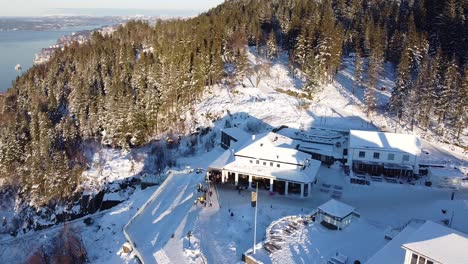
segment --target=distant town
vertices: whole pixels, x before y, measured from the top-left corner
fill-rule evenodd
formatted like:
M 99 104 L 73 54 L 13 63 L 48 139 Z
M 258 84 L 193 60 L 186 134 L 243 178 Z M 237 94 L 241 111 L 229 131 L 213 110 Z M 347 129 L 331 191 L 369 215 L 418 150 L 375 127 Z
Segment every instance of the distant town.
M 105 26 L 97 29 L 89 30 L 85 30 L 74 32 L 70 35 L 65 35 L 61 37 L 57 40 L 56 44 L 46 48 L 42 48 L 40 52 L 35 55 L 34 63 L 35 65 L 44 63 L 50 60 L 51 57 L 57 49 L 61 49 L 75 41 L 82 44 L 88 41 L 93 32 L 97 31 L 104 35 L 110 34 L 118 28 L 119 24 L 112 26 Z
M 123 23 L 129 19 L 125 17 L 100 17 L 78 16 L 49 16 L 45 17 L 0 17 L 0 31 L 41 31 L 54 30 L 66 28 L 90 26 L 94 26 L 98 27 L 104 25 L 113 25 Z

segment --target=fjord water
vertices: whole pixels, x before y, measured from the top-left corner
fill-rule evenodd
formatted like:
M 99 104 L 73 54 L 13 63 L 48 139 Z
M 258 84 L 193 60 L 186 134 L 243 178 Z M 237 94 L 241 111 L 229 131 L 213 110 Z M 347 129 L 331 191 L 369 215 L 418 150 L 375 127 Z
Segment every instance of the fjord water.
M 76 31 L 96 28 L 100 25 L 95 26 L 74 28 L 65 28 L 56 30 L 44 31 L 0 31 L 0 93 L 3 92 L 12 86 L 12 81 L 15 80 L 19 73 L 15 70 L 15 66 L 19 63 L 22 67 L 22 71 L 24 72 L 33 65 L 34 55 L 42 49 L 55 44 L 58 38 L 64 35 L 68 35 Z

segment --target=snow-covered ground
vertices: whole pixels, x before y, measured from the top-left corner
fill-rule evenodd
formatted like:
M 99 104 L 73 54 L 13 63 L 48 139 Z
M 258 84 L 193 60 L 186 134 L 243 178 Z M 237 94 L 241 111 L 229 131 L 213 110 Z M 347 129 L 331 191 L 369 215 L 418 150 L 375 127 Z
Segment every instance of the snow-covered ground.
M 291 245 L 285 244 L 286 249 L 270 256 L 272 263 L 294 262 L 321 263 L 336 253 L 335 244 L 341 245 L 340 252 L 356 259 L 363 261 L 369 258 L 385 244 L 385 229 L 402 227 L 412 219 L 428 219 L 438 222 L 449 219 L 454 210 L 453 227 L 468 233 L 468 223 L 464 220 L 468 215 L 468 193 L 464 191 L 455 193 L 455 201 L 450 200 L 451 190 L 409 185 L 374 183 L 370 186 L 351 185 L 339 166 L 326 167 L 322 166 L 319 175 L 319 183 L 312 191 L 312 197 L 304 199 L 294 196 L 271 195 L 265 190 L 260 190 L 257 230 L 257 242 L 265 238 L 267 227 L 274 221 L 285 216 L 305 214 L 310 212 L 330 198 L 331 194 L 320 191 L 322 184 L 341 187 L 343 194 L 341 200 L 355 207 L 363 219 L 350 224 L 348 231 L 334 235 L 318 226 L 303 232 L 299 240 L 290 239 Z M 152 198 L 153 202 L 129 227 L 129 233 L 146 263 L 164 263 L 171 261 L 186 263 L 202 263 L 203 257 L 209 263 L 238 263 L 243 253 L 253 246 L 254 209 L 250 204 L 250 191 L 238 192 L 231 184 L 219 185 L 213 200 L 213 208 L 194 205 L 197 182 L 202 180 L 200 176 L 194 173 L 170 178 L 165 188 Z M 314 262 L 305 255 L 307 251 L 311 251 L 316 248 L 322 251 L 312 256 L 321 256 Z M 187 231 L 192 231 L 192 242 L 197 241 L 188 252 Z M 371 245 L 363 250 L 358 246 L 350 245 L 356 241 Z M 359 235 L 367 230 L 368 236 L 363 237 Z M 199 158 L 209 157 L 210 153 Z
M 145 161 L 148 155 L 148 148 L 143 148 L 135 150 L 129 151 L 107 148 L 96 147 L 95 144 L 89 144 L 87 151 L 85 153 L 89 162 L 89 169 L 83 173 L 84 181 L 82 185 L 86 191 L 91 192 L 98 190 L 104 186 L 108 185 L 109 183 L 121 181 L 137 175 L 144 170 Z
M 153 200 L 128 227 L 128 232 L 143 258 L 156 263 L 239 263 L 241 255 L 253 246 L 253 222 L 254 210 L 250 205 L 250 193 L 246 191 L 240 193 L 231 185 L 219 185 L 213 197 L 213 206 L 204 208 L 193 203 L 197 196 L 196 185 L 203 180 L 203 174 L 186 174 L 175 174 L 159 189 L 154 187 L 128 194 L 128 200 L 96 217 L 93 226 L 87 226 L 77 221 L 91 263 L 135 263 L 135 252 L 128 254 L 122 252 L 121 247 L 126 240 L 121 230 L 151 196 Z M 307 130 L 313 126 L 346 130 L 351 129 L 374 130 L 382 126 L 401 132 L 405 130 L 381 112 L 369 119 L 363 111 L 362 90 L 351 93 L 353 70 L 351 61 L 346 59 L 334 83 L 324 86 L 312 101 L 288 95 L 277 90 L 291 90 L 301 94 L 303 80 L 290 76 L 284 54 L 271 66 L 269 76 L 263 76 L 257 88 L 247 79 L 235 86 L 219 85 L 209 88 L 203 99 L 195 108 L 195 116 L 187 116 L 188 126 L 214 127 L 215 131 L 224 128 L 226 124 L 239 127 L 255 134 L 283 125 Z M 265 238 L 265 230 L 273 221 L 289 215 L 298 215 L 310 212 L 330 198 L 331 194 L 323 191 L 322 184 L 342 187 L 341 200 L 353 206 L 365 220 L 364 226 L 369 225 L 376 230 L 383 230 L 389 227 L 402 227 L 412 218 L 428 219 L 438 222 L 451 218 L 454 211 L 453 227 L 464 232 L 468 232 L 468 197 L 466 190 L 455 191 L 455 201 L 450 201 L 452 190 L 433 188 L 418 185 L 379 183 L 372 182 L 370 186 L 351 185 L 338 165 L 329 168 L 322 166 L 318 174 L 318 184 L 313 188 L 311 198 L 302 199 L 292 196 L 271 195 L 265 190 L 260 191 L 258 212 L 257 243 Z M 146 169 L 149 152 L 124 152 L 108 149 L 92 153 L 92 168 L 86 173 L 90 191 L 108 182 L 122 180 L 140 174 Z M 457 165 L 467 161 L 467 154 L 459 148 L 440 143 L 433 137 L 427 136 L 428 140 L 422 143 L 428 159 L 441 160 Z M 208 152 L 200 147 L 194 156 L 178 157 L 177 162 L 181 171 L 187 166 L 194 168 L 205 168 L 224 152 L 219 146 Z M 305 238 L 290 247 L 290 254 L 283 256 L 285 260 L 301 260 L 299 248 L 311 250 L 317 241 L 312 238 Z M 380 80 L 378 85 L 387 87 L 386 91 L 378 91 L 379 105 L 384 105 L 389 97 L 389 90 L 394 86 L 391 67 L 387 66 L 387 77 Z M 1 244 L 0 263 L 22 263 L 22 260 L 9 257 L 5 262 L 7 252 L 20 252 L 28 247 L 21 248 L 12 242 Z M 328 236 L 324 247 L 332 245 L 338 237 Z M 369 253 L 355 252 L 362 260 L 367 259 Z M 187 231 L 192 231 L 190 248 L 187 239 Z M 358 223 L 349 230 L 359 230 L 362 226 Z M 35 235 L 39 237 L 48 231 L 37 231 Z M 282 262 L 280 258 L 272 257 L 272 262 Z M 249 58 L 253 64 L 256 58 L 250 53 Z M 320 230 L 307 233 L 315 236 Z M 330 251 L 322 253 L 326 255 L 335 253 Z
M 300 221 L 293 221 L 294 217 L 287 217 L 281 221 L 272 229 L 274 246 L 279 246 L 280 248 L 270 253 L 263 247 L 259 247 L 254 255 L 255 259 L 265 263 L 325 263 L 332 256 L 339 254 L 344 256 L 348 259 L 348 263 L 352 263 L 356 260 L 360 260 L 363 264 L 363 260 L 367 259 L 385 245 L 385 229 L 367 222 L 365 219 L 356 219 L 347 227 L 339 231 L 327 229 L 319 223 L 310 222 L 307 226 Z M 290 227 L 295 225 L 290 223 L 295 223 L 296 230 Z
M 192 229 L 196 217 L 199 213 L 199 206 L 194 205 L 194 200 L 198 199 L 197 186 L 204 178 L 204 174 L 190 173 L 186 173 L 179 174 L 173 173 L 150 199 L 150 200 L 132 220 L 125 229 L 130 239 L 139 253 L 138 256 L 142 259 L 144 263 L 167 263 L 171 262 L 182 263 L 187 261 L 183 254 L 186 235 Z

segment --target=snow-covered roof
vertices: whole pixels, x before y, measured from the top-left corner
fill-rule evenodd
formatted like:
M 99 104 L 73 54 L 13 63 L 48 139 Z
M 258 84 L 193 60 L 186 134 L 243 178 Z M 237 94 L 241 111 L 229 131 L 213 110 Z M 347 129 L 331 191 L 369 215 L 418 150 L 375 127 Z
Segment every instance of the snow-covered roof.
M 218 169 L 221 170 L 225 165 L 233 161 L 234 160 L 234 156 L 232 151 L 233 150 L 230 149 L 226 150 L 207 167 L 214 169 Z
M 360 148 L 383 149 L 404 152 L 415 155 L 419 155 L 421 152 L 421 143 L 419 137 L 415 135 L 405 134 L 388 133 L 371 131 L 352 130 L 350 131 L 349 146 L 351 148 Z
M 405 250 L 401 248 L 401 245 L 407 241 L 408 237 L 412 235 L 422 224 L 420 223 L 410 223 L 399 233 L 390 241 L 367 261 L 366 264 L 370 264 L 393 263 L 404 263 L 405 255 Z
M 237 127 L 232 127 L 230 128 L 225 128 L 221 130 L 224 133 L 237 140 L 238 141 L 245 141 L 251 138 L 252 136 L 252 135 Z
M 318 207 L 318 209 L 326 213 L 326 214 L 340 218 L 343 218 L 349 215 L 355 211 L 354 207 L 352 207 L 346 204 L 341 202 L 334 199 L 330 200 L 324 204 Z
M 333 157 L 338 159 L 342 159 L 343 157 L 343 152 L 342 148 L 337 148 L 331 145 L 320 144 L 316 143 L 303 143 L 301 142 L 298 149 L 305 152 L 309 152 L 323 155 Z
M 298 164 L 303 165 L 305 160 L 310 157 L 310 155 L 292 148 L 291 143 L 292 145 L 293 140 L 272 132 L 267 133 L 259 135 L 254 141 L 246 146 L 235 153 L 236 156 L 250 157 L 254 159 L 260 159 L 278 162 L 293 164 Z
M 104 196 L 103 201 L 122 201 L 126 199 L 122 197 L 119 193 L 114 192 L 112 193 L 106 193 Z
M 467 235 L 445 226 L 429 221 L 425 221 L 427 222 L 423 225 L 409 237 L 407 243 L 402 245 L 402 247 L 441 263 L 468 263 L 468 237 Z
M 245 174 L 281 180 L 286 180 L 292 182 L 305 183 L 309 183 L 315 181 L 321 162 L 317 160 L 307 160 L 305 169 L 287 169 L 268 166 L 249 164 L 243 163 L 238 161 L 234 161 L 226 165 L 224 169 L 237 172 L 243 174 Z
M 329 129 L 311 128 L 310 130 L 304 131 L 292 128 L 281 128 L 277 133 L 294 139 L 306 142 L 312 142 L 326 144 L 335 144 L 335 142 L 340 140 L 343 138 L 343 134 L 337 131 Z

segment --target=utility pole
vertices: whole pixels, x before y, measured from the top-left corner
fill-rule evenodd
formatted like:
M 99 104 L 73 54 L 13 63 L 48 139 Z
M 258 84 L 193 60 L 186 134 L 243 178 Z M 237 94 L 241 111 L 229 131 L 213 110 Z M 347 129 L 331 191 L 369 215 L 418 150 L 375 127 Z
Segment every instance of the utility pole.
M 192 235 L 192 232 L 189 230 L 187 234 L 187 236 L 189 244 L 189 247 L 190 249 L 191 245 L 190 239 Z
M 256 189 L 256 197 L 255 212 L 254 229 L 254 236 L 253 253 L 255 256 L 256 250 L 256 233 L 257 219 L 258 203 L 258 182 L 257 180 Z
M 452 227 L 454 215 L 454 210 L 452 210 L 452 214 L 449 227 Z
M 161 185 L 161 168 L 158 168 L 158 173 L 159 181 L 159 185 Z

